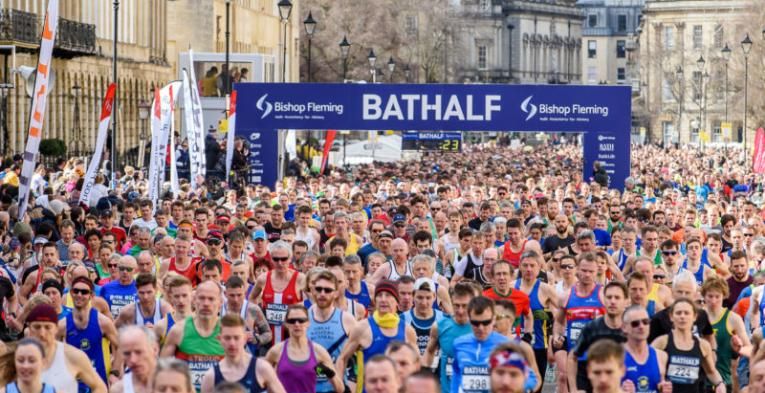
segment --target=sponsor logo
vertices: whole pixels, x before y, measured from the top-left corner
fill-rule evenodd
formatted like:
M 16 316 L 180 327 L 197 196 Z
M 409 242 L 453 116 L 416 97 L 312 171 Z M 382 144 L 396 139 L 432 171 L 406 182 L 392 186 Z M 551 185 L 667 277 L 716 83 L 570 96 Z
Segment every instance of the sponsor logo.
M 521 104 L 521 110 L 528 115 L 525 120 L 527 121 L 531 119 L 536 115 L 538 110 L 536 105 L 530 102 L 533 97 L 533 95 L 531 95 L 526 98 Z
M 268 94 L 264 94 L 264 95 L 260 97 L 256 103 L 256 108 L 262 112 L 263 112 L 261 119 L 265 118 L 271 113 L 273 109 L 273 105 L 267 101 L 265 100 L 268 96 Z

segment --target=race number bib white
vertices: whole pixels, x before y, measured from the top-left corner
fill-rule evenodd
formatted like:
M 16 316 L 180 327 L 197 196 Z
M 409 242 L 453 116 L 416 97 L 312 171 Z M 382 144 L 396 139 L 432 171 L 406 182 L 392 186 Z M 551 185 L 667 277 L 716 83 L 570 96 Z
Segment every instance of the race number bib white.
M 683 383 L 692 383 L 698 380 L 699 374 L 699 366 L 682 365 L 674 364 L 669 364 L 667 371 L 667 377 L 670 381 L 674 382 Z
M 488 393 L 490 386 L 490 379 L 489 372 L 487 367 L 466 367 L 463 371 L 461 387 L 462 392 L 467 393 Z
M 270 325 L 279 326 L 283 324 L 285 320 L 287 312 L 288 305 L 282 304 L 268 304 L 266 307 L 266 319 Z
M 445 372 L 446 378 L 451 379 L 453 374 L 453 357 L 447 357 L 445 369 Z

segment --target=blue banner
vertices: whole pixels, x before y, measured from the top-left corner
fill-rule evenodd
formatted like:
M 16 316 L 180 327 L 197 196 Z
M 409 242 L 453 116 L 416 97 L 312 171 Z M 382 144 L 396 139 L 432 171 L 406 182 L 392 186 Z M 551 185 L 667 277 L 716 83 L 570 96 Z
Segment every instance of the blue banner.
M 271 130 L 255 129 L 237 119 L 236 132 L 236 136 L 240 137 L 244 140 L 245 148 L 247 152 L 248 169 L 245 175 L 247 184 L 262 184 L 267 186 L 273 190 L 275 185 L 278 180 L 278 164 L 279 160 L 278 137 L 278 130 Z M 237 117 L 241 116 L 241 112 L 237 111 Z
M 442 85 L 420 84 L 289 84 L 239 83 L 234 86 L 238 93 L 237 129 L 252 131 L 294 129 L 396 130 L 578 132 L 585 132 L 585 179 L 591 177 L 592 165 L 588 165 L 587 159 L 605 161 L 607 170 L 611 170 L 611 187 L 621 188 L 624 180 L 629 174 L 629 145 L 631 114 L 631 92 L 629 86 L 517 85 Z M 598 135 L 608 135 L 609 140 L 596 145 Z M 271 164 L 276 171 L 276 160 Z

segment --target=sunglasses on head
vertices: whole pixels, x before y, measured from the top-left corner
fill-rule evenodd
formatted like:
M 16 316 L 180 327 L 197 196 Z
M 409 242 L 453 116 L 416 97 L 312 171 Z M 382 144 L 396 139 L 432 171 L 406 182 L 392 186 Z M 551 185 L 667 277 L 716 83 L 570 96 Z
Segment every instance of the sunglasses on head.
M 88 295 L 92 292 L 88 289 L 74 288 L 72 288 L 72 292 L 73 294 L 82 295 Z
M 471 325 L 478 327 L 479 326 L 488 326 L 494 321 L 491 319 L 487 319 L 489 320 L 470 320 Z

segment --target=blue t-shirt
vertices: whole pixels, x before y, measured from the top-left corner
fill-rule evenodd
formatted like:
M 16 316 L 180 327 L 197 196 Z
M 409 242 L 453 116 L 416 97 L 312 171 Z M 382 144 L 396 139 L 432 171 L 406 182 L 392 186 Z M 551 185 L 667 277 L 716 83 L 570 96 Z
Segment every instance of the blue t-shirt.
M 507 337 L 496 332 L 492 332 L 486 340 L 480 341 L 472 334 L 465 335 L 458 338 L 454 341 L 454 361 L 452 365 L 453 373 L 451 384 L 451 392 L 474 393 L 490 393 L 490 373 L 488 362 L 491 353 L 498 345 L 510 341 Z

